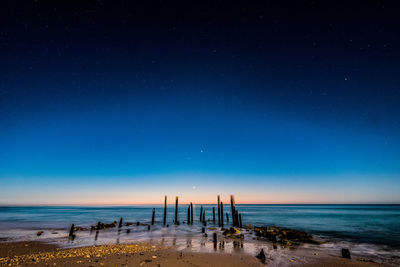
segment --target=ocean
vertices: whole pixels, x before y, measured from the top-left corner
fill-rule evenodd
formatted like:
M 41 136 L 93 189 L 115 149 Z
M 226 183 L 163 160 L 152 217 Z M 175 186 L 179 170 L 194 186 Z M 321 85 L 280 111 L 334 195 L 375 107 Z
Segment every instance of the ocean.
M 178 226 L 173 225 L 175 205 L 168 205 L 167 222 L 170 227 L 163 227 L 163 205 L 107 206 L 60 206 L 0 207 L 0 240 L 6 241 L 33 240 L 42 240 L 48 242 L 54 242 L 66 247 L 96 244 L 143 241 L 159 242 L 163 244 L 170 244 L 187 248 L 189 241 L 194 250 L 211 249 L 211 245 L 205 244 L 207 240 L 201 240 L 200 233 L 203 226 L 199 221 L 200 205 L 196 204 L 194 210 L 194 225 L 185 225 L 187 214 L 187 205 L 180 205 L 178 219 L 182 224 Z M 239 205 L 235 207 L 242 215 L 243 225 L 250 224 L 254 226 L 270 226 L 275 225 L 303 231 L 313 234 L 316 239 L 325 243 L 319 248 L 330 250 L 334 253 L 341 247 L 349 247 L 355 254 L 372 257 L 391 262 L 398 262 L 400 258 L 400 205 Z M 96 225 L 98 221 L 109 223 L 120 220 L 121 216 L 125 222 L 134 222 L 132 226 L 125 226 L 120 233 L 116 228 L 100 232 L 98 240 L 94 241 L 94 235 L 89 231 L 76 232 L 77 236 L 75 242 L 68 241 L 66 236 L 72 223 L 77 226 L 86 227 Z M 263 245 L 251 236 L 246 236 L 245 241 L 251 245 L 246 245 L 248 252 L 253 253 Z M 203 205 L 208 223 L 207 228 L 215 226 L 212 221 L 212 208 L 217 205 Z M 146 226 L 136 226 L 136 222 L 147 224 L 151 222 L 152 208 L 156 208 L 155 219 L 155 224 L 149 232 Z M 226 213 L 224 217 L 225 227 L 229 227 L 231 222 L 230 205 L 224 205 L 224 212 L 229 214 L 230 224 L 226 220 Z M 44 230 L 44 234 L 39 237 L 35 234 L 40 230 Z M 129 227 L 130 233 L 125 233 Z

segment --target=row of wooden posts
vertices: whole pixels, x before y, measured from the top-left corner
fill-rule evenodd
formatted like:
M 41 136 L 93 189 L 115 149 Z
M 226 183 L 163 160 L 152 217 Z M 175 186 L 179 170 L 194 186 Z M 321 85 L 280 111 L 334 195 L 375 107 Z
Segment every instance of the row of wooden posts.
M 231 205 L 232 225 L 238 227 L 242 228 L 242 217 L 240 213 L 236 210 L 235 203 L 234 195 L 231 195 L 230 198 Z M 217 196 L 218 219 L 218 223 L 219 227 L 224 227 L 224 207 L 223 202 L 220 201 L 220 195 Z M 192 201 L 188 207 L 187 220 L 187 224 L 193 224 L 194 221 L 193 216 L 193 205 Z M 175 225 L 179 225 L 178 214 L 178 198 L 176 195 L 175 204 L 175 219 L 174 221 Z M 207 223 L 205 216 L 205 207 L 204 210 L 202 205 L 200 211 L 200 220 L 206 227 Z M 166 225 L 167 213 L 167 196 L 165 196 L 164 207 L 163 222 L 164 226 Z M 74 230 L 76 225 L 72 224 L 69 234 L 69 238 L 73 240 L 75 237 Z M 96 229 L 95 241 L 97 240 L 101 226 L 101 222 L 98 222 Z M 155 221 L 155 207 L 152 211 L 152 216 L 151 225 L 154 225 Z M 118 226 L 118 232 L 120 232 L 122 225 L 123 220 L 121 217 Z M 213 218 L 212 220 L 215 225 L 216 222 L 215 211 L 215 207 L 213 207 Z M 226 220 L 229 224 L 229 216 L 227 211 L 226 213 Z M 216 235 L 214 232 L 214 240 L 216 240 Z M 150 230 L 150 225 L 148 225 L 148 230 Z M 202 231 L 204 232 L 205 227 Z M 131 232 L 129 229 L 127 231 Z M 139 225 L 139 222 L 136 223 Z
M 232 225 L 238 227 L 242 227 L 242 217 L 240 213 L 236 209 L 235 204 L 235 200 L 234 195 L 230 195 L 232 223 Z M 224 227 L 224 207 L 223 202 L 220 201 L 220 195 L 217 196 L 218 219 L 218 223 L 219 227 Z M 187 220 L 187 224 L 193 224 L 193 204 L 192 202 L 188 205 Z M 179 226 L 178 213 L 178 196 L 176 196 L 175 201 L 175 213 L 174 224 Z M 199 217 L 201 222 L 206 226 L 205 209 L 201 205 Z M 166 225 L 167 211 L 167 196 L 165 196 L 164 206 L 163 223 L 164 227 Z M 155 209 L 153 207 L 151 224 L 154 225 L 155 219 Z M 216 221 L 215 212 L 215 207 L 213 207 L 213 223 L 217 222 Z M 229 215 L 226 211 L 226 220 L 229 224 Z

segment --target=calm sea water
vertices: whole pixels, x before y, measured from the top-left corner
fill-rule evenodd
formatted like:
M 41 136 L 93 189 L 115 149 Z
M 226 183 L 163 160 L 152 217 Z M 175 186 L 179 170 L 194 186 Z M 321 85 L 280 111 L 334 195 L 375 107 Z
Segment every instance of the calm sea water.
M 243 223 L 260 226 L 276 225 L 304 231 L 311 233 L 330 244 L 345 243 L 361 253 L 368 250 L 370 254 L 395 255 L 400 256 L 400 205 L 237 205 L 237 209 L 241 212 Z M 133 222 L 150 223 L 151 219 L 152 209 L 156 207 L 156 222 L 151 231 L 147 231 L 147 227 L 138 227 L 132 226 L 130 235 L 122 234 L 116 239 L 117 228 L 101 235 L 100 243 L 119 242 L 138 240 L 143 241 L 165 240 L 173 236 L 173 242 L 180 242 L 178 237 L 199 236 L 202 226 L 199 221 L 200 204 L 195 206 L 195 223 L 192 227 L 182 224 L 178 227 L 173 226 L 174 206 L 168 205 L 167 223 L 171 224 L 169 228 L 162 227 L 163 206 L 159 205 L 147 206 L 148 205 L 137 206 L 79 207 L 75 206 L 63 207 L 0 207 L 0 237 L 4 240 L 37 240 L 36 231 L 41 230 L 46 230 L 41 238 L 54 239 L 60 238 L 64 240 L 69 227 L 73 223 L 79 226 L 88 227 L 95 224 L 99 221 L 109 223 L 122 217 L 125 222 Z M 93 235 L 88 233 L 78 233 L 79 238 L 76 244 L 93 244 Z M 181 205 L 179 211 L 179 219 L 182 223 L 187 217 L 187 205 Z M 212 219 L 212 208 L 216 205 L 204 205 L 206 212 L 206 219 Z M 229 213 L 230 221 L 230 205 L 224 205 L 224 211 Z M 225 226 L 230 226 L 227 222 L 225 214 Z M 212 221 L 208 223 L 208 227 L 213 226 Z M 189 242 L 185 239 L 181 244 Z
M 243 224 L 262 225 L 277 225 L 305 231 L 336 239 L 338 238 L 358 242 L 381 244 L 400 248 L 400 205 L 237 205 L 237 209 L 242 213 Z M 125 221 L 149 223 L 151 219 L 152 207 L 156 207 L 156 223 L 162 223 L 163 206 L 141 206 L 81 207 L 72 206 L 66 207 L 0 207 L 0 227 L 1 231 L 13 229 L 34 229 L 51 228 L 58 229 L 67 228 L 72 224 L 84 226 L 95 225 L 97 221 L 107 222 L 118 221 L 121 216 Z M 184 221 L 187 217 L 187 205 L 181 205 L 179 211 L 179 220 Z M 169 205 L 167 220 L 169 224 L 173 224 L 174 212 L 174 206 Z M 204 205 L 206 212 L 206 218 L 212 219 L 212 205 Z M 195 219 L 199 217 L 200 205 L 196 205 L 195 210 Z M 225 205 L 223 210 L 228 212 L 230 218 L 230 206 Z

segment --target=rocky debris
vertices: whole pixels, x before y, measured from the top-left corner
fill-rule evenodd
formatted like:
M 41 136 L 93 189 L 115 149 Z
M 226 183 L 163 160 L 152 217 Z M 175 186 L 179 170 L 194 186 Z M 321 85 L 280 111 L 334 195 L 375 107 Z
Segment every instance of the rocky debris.
M 226 229 L 223 233 L 224 236 L 229 237 L 240 238 L 244 238 L 244 235 L 242 234 L 241 233 L 237 228 L 231 227 L 230 229 Z
M 271 241 L 276 242 L 284 246 L 288 247 L 294 245 L 298 245 L 303 243 L 314 244 L 320 244 L 319 242 L 313 239 L 312 235 L 308 234 L 308 233 L 281 227 L 275 226 L 270 227 L 254 227 L 252 228 L 255 233 L 257 237 L 262 237 L 266 238 Z
M 260 252 L 257 256 L 256 254 L 256 258 L 260 259 L 260 260 L 264 265 L 266 261 L 266 257 L 263 249 L 262 248 Z
M 111 228 L 113 228 L 117 226 L 118 225 L 117 221 L 112 222 L 114 223 L 106 224 L 99 222 L 98 225 L 94 226 L 91 226 L 91 231 L 96 230 Z
M 350 250 L 346 248 L 342 248 L 341 252 L 342 256 L 342 258 L 352 259 L 351 258 Z
M 37 234 L 37 236 L 41 236 L 44 232 L 45 231 L 38 231 Z
M 74 226 L 74 232 L 77 231 L 83 231 L 88 230 L 86 228 L 78 226 Z

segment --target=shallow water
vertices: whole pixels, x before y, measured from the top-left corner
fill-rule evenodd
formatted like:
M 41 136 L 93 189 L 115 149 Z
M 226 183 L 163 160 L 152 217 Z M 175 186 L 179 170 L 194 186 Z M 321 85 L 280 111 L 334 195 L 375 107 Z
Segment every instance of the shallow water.
M 181 249 L 187 248 L 197 251 L 213 251 L 212 234 L 213 230 L 206 230 L 208 237 L 204 237 L 200 234 L 202 226 L 199 220 L 200 205 L 195 206 L 194 218 L 195 222 L 192 226 L 183 224 L 187 217 L 187 205 L 180 206 L 178 219 L 182 222 L 180 226 L 173 225 L 174 211 L 174 206 L 168 206 L 167 222 L 169 227 L 162 227 L 163 206 L 143 206 L 69 207 L 0 207 L 0 237 L 9 240 L 44 240 L 50 242 L 55 242 L 62 246 L 75 246 L 146 241 L 169 246 L 173 245 Z M 365 256 L 396 263 L 400 258 L 400 205 L 236 205 L 242 216 L 243 224 L 262 225 L 277 225 L 312 233 L 316 238 L 326 243 L 312 248 L 329 251 L 336 255 L 341 247 L 349 247 L 354 255 Z M 156 208 L 156 222 L 149 232 L 146 226 L 125 226 L 119 232 L 117 228 L 101 230 L 97 241 L 94 240 L 95 234 L 89 231 L 79 231 L 73 243 L 65 238 L 72 223 L 79 226 L 88 227 L 95 225 L 98 221 L 109 223 L 122 217 L 125 222 L 132 222 L 151 223 L 152 207 Z M 225 239 L 225 245 L 216 249 L 225 251 L 242 250 L 253 254 L 262 247 L 272 254 L 283 252 L 280 247 L 275 252 L 270 243 L 255 241 L 252 234 L 245 234 L 245 239 L 243 245 L 234 246 L 233 240 Z M 212 205 L 204 205 L 206 212 L 206 219 L 212 220 Z M 230 206 L 224 205 L 224 211 L 228 212 L 230 221 Z M 45 230 L 42 236 L 36 237 L 37 230 Z M 230 226 L 224 214 L 225 226 Z M 208 227 L 214 226 L 212 221 L 208 221 Z M 125 233 L 128 227 L 131 233 Z M 223 238 L 219 230 L 219 238 Z

